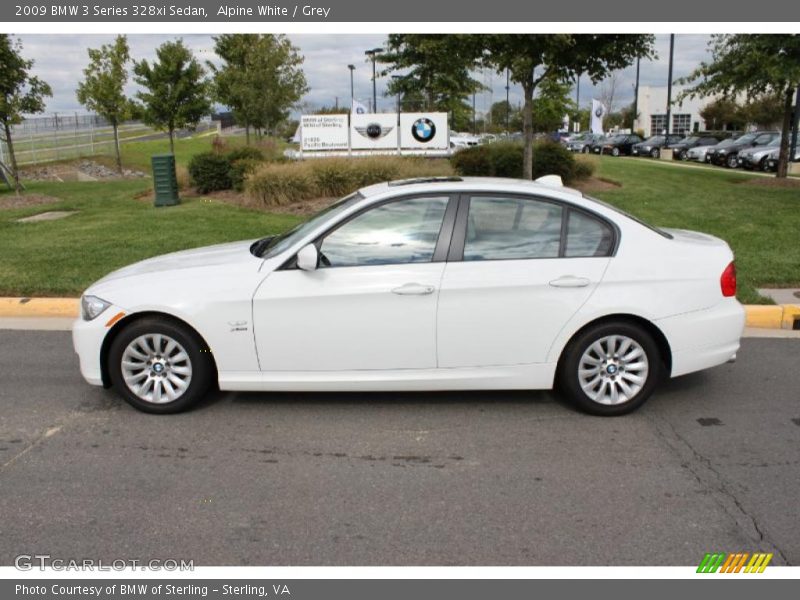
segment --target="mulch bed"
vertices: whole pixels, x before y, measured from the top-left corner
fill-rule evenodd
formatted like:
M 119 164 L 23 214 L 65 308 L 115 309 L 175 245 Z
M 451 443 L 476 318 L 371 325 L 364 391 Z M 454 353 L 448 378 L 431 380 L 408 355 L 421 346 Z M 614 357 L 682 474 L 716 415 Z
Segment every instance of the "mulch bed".
M 800 188 L 800 179 L 794 178 L 760 177 L 762 178 L 754 178 L 743 181 L 742 184 L 762 187 L 795 189 Z
M 622 186 L 615 182 L 605 179 L 595 177 L 591 177 L 581 181 L 574 182 L 569 186 L 587 194 L 618 189 Z

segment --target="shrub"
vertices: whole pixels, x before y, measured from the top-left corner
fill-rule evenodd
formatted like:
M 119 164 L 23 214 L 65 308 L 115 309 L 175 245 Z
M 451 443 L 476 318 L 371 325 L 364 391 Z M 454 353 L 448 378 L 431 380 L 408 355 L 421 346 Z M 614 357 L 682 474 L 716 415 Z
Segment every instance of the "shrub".
M 258 167 L 263 164 L 262 160 L 243 158 L 231 162 L 229 172 L 231 182 L 231 186 L 235 191 L 239 192 L 243 191 L 246 177 L 257 170 Z
M 310 166 L 306 163 L 268 164 L 262 166 L 254 173 L 246 178 L 245 187 L 247 195 L 251 202 L 263 207 L 277 206 L 315 197 L 317 192 Z
M 198 192 L 204 194 L 212 191 L 230 189 L 232 184 L 230 176 L 230 164 L 226 156 L 210 152 L 205 152 L 194 156 L 189 163 L 188 168 L 190 177 Z
M 251 146 L 240 146 L 227 153 L 227 159 L 232 164 L 237 161 L 244 159 L 258 161 L 265 161 L 265 154 L 258 148 Z
M 520 178 L 523 174 L 523 162 L 524 150 L 522 144 L 510 142 L 498 142 L 471 147 L 460 151 L 451 157 L 451 164 L 458 173 L 465 176 L 482 176 Z M 559 175 L 566 184 L 590 176 L 595 168 L 589 163 L 577 162 L 573 154 L 560 144 L 550 141 L 541 141 L 534 144 L 532 163 L 533 178 L 554 174 Z
M 310 162 L 309 164 L 318 193 L 323 196 L 342 196 L 348 194 L 358 187 L 358 173 L 354 161 L 345 159 L 318 159 Z
M 587 160 L 576 159 L 575 165 L 574 178 L 576 180 L 588 179 L 594 174 L 595 170 L 595 163 Z

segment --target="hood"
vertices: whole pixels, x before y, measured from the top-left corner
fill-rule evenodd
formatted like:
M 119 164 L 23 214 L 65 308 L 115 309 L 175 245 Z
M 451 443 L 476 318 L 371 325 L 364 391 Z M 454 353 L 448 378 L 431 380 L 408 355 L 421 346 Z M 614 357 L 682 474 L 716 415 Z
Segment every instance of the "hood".
M 203 247 L 171 253 L 144 260 L 112 272 L 99 281 L 94 285 L 126 277 L 151 273 L 180 270 L 241 262 L 244 258 L 252 257 L 248 249 L 255 240 L 248 240 Z

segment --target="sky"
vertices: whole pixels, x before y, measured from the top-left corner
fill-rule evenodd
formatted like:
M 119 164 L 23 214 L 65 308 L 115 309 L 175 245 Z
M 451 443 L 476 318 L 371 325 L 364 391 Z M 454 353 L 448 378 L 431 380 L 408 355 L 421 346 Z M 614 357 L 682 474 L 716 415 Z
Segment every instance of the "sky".
M 349 104 L 350 86 L 349 64 L 355 64 L 354 81 L 355 97 L 365 103 L 371 98 L 371 66 L 364 54 L 364 50 L 382 46 L 387 36 L 380 34 L 361 35 L 293 34 L 288 36 L 305 58 L 303 66 L 310 90 L 303 100 L 305 107 L 312 108 L 334 105 L 337 97 L 340 104 Z M 55 95 L 47 101 L 47 113 L 86 113 L 75 97 L 75 90 L 88 60 L 86 48 L 113 42 L 115 35 L 48 35 L 21 35 L 24 56 L 35 60 L 33 73 L 50 84 Z M 139 35 L 128 35 L 132 58 L 137 60 L 154 58 L 156 46 L 180 36 L 200 60 L 217 62 L 211 35 Z M 708 59 L 707 46 L 709 35 L 676 35 L 673 79 L 689 74 L 702 60 Z M 668 76 L 669 35 L 656 35 L 657 59 L 641 63 L 640 85 L 665 86 Z M 492 103 L 505 99 L 505 75 L 486 71 L 475 76 L 491 89 L 476 96 L 476 106 L 479 113 L 487 110 Z M 616 73 L 615 108 L 632 102 L 635 78 L 635 65 Z M 599 97 L 603 83 L 593 87 L 585 76 L 580 85 L 581 106 L 587 105 L 592 96 Z M 393 110 L 396 99 L 385 95 L 386 80 L 378 78 L 378 110 Z M 521 89 L 512 82 L 509 96 L 512 104 L 522 102 Z M 132 95 L 138 88 L 130 81 L 127 91 Z

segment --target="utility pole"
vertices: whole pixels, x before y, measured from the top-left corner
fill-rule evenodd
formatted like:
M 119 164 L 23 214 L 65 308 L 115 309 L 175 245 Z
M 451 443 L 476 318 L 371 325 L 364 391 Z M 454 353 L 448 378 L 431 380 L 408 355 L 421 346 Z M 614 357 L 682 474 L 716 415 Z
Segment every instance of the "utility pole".
M 509 99 L 510 87 L 510 75 L 508 67 L 506 70 L 506 84 L 505 88 L 506 92 L 506 126 L 505 128 L 507 133 L 510 133 L 510 103 Z
M 672 92 L 674 45 L 674 34 L 670 34 L 670 47 L 669 58 L 668 81 L 667 109 L 666 116 L 666 135 L 670 135 L 671 125 L 671 110 Z
M 788 162 L 791 162 L 795 160 L 795 156 L 797 152 L 798 134 L 798 130 L 800 127 L 800 85 L 798 85 L 795 101 L 795 106 L 793 114 L 792 132 L 791 143 L 789 150 Z
M 351 98 L 351 111 L 354 103 L 354 74 L 355 66 L 349 63 L 348 68 L 350 72 L 350 76 Z
M 339 105 L 339 97 L 337 96 L 335 96 L 335 110 L 338 111 Z
M 579 118 L 580 110 L 580 82 L 581 74 L 582 73 L 578 72 L 576 80 L 576 107 L 578 119 L 576 119 L 578 122 L 578 131 L 580 131 L 580 116 Z
M 476 94 L 477 93 L 473 92 L 472 97 L 472 133 L 476 135 Z
M 372 63 L 372 73 L 373 95 L 373 112 L 377 114 L 377 104 L 376 81 L 376 61 L 377 55 L 383 52 L 383 48 L 378 47 L 364 52 L 368 56 Z
M 635 87 L 634 94 L 635 94 L 634 101 L 633 114 L 631 124 L 631 133 L 635 132 L 634 131 L 635 123 L 638 117 L 638 100 L 639 90 L 640 68 L 640 58 L 637 56 L 636 71 Z

